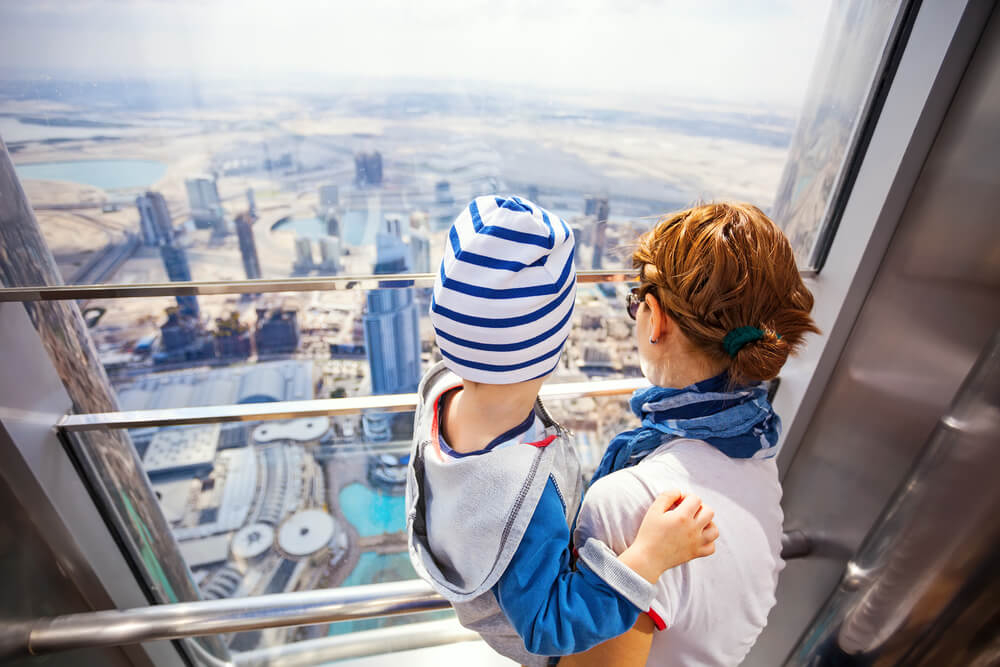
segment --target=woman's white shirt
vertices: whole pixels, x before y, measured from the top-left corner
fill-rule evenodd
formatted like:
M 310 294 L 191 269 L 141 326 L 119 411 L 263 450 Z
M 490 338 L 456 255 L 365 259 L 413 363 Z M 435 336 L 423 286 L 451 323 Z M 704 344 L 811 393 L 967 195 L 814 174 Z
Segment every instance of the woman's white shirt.
M 666 625 L 666 629 L 655 634 L 647 666 L 731 667 L 742 662 L 766 623 L 767 615 L 774 604 L 778 575 L 784 564 L 780 556 L 782 528 L 781 491 L 775 459 L 732 459 L 705 442 L 678 438 L 658 448 L 635 466 L 611 474 L 597 481 L 586 493 L 576 526 L 575 544 L 583 544 L 588 537 L 596 537 L 620 554 L 634 539 L 646 511 L 658 493 L 673 489 L 697 495 L 715 511 L 715 522 L 720 532 L 715 553 L 668 570 L 661 576 L 653 609 Z

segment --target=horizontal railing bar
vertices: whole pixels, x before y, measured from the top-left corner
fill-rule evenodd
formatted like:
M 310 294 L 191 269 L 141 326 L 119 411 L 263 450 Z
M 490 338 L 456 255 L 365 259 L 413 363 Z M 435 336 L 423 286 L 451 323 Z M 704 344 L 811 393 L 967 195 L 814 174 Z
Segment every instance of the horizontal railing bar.
M 6 624 L 0 634 L 0 657 L 28 654 L 36 655 L 79 648 L 111 646 L 158 640 L 362 619 L 448 609 L 451 605 L 420 579 L 400 582 L 247 597 L 168 604 L 122 610 L 111 610 L 67 615 Z
M 396 288 L 408 286 L 402 282 L 430 286 L 437 275 L 433 273 L 405 273 L 407 274 L 356 275 L 222 281 L 198 281 L 155 283 L 72 285 L 0 288 L 0 302 L 20 302 L 43 301 L 189 296 L 293 292 L 329 291 L 349 289 Z M 619 282 L 634 280 L 636 273 L 628 268 L 614 271 L 583 270 L 577 271 L 577 280 L 581 283 Z
M 436 621 L 421 622 L 286 643 L 233 654 L 233 664 L 239 667 L 265 667 L 273 665 L 284 667 L 310 667 L 334 661 L 444 645 L 461 642 L 481 640 L 480 635 L 461 626 L 455 618 Z
M 99 611 L 0 624 L 0 658 L 31 654 L 36 655 L 74 649 L 132 644 L 141 642 L 282 627 L 307 625 L 449 609 L 449 603 L 421 579 L 399 582 L 246 597 L 167 604 L 132 609 Z M 811 539 L 800 531 L 791 531 L 782 535 L 782 559 L 807 558 L 811 553 Z M 245 661 L 237 657 L 237 665 Z
M 274 420 L 308 417 L 359 414 L 369 409 L 387 412 L 404 412 L 416 408 L 417 397 L 415 393 L 386 395 L 373 395 L 358 397 L 177 408 L 65 415 L 56 426 L 69 431 L 82 431 L 104 429 L 170 426 L 231 422 Z M 649 385 L 644 378 L 545 384 L 539 393 L 542 399 L 561 400 L 575 398 L 622 395 Z

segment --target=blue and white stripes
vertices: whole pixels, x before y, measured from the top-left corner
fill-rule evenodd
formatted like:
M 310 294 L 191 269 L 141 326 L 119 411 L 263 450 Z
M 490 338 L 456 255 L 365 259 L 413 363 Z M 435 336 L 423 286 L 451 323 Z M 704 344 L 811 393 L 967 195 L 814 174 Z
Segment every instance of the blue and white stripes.
M 524 198 L 483 196 L 474 200 L 456 219 L 450 231 L 444 255 L 434 288 L 430 314 L 441 353 L 448 368 L 466 380 L 495 384 L 511 384 L 546 375 L 555 368 L 570 330 L 576 290 L 573 234 L 564 221 Z

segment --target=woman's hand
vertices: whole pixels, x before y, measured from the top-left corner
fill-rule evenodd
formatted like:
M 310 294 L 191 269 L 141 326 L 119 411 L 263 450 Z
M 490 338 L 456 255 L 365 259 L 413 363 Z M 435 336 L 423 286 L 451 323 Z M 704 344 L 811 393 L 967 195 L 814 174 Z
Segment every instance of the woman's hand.
M 674 490 L 658 495 L 646 513 L 633 543 L 619 556 L 620 560 L 651 583 L 655 583 L 664 571 L 693 559 L 710 555 L 715 551 L 714 541 L 720 536 L 718 529 L 713 522 L 714 512 L 693 495 L 684 496 L 680 491 Z

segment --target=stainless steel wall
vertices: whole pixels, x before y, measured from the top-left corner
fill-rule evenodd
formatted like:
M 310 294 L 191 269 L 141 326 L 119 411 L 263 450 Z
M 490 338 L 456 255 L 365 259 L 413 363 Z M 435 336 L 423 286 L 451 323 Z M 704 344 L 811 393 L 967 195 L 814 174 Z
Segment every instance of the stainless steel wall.
M 36 520 L 41 519 L 40 513 L 22 503 L 4 477 L 0 477 L 0 507 L 4 508 L 0 516 L 0 623 L 8 623 L 19 618 L 23 619 L 86 611 L 92 608 L 76 584 L 64 570 L 49 543 L 51 526 L 37 525 Z M 8 663 L 13 667 L 24 667 L 43 663 L 55 667 L 80 667 L 92 665 L 105 665 L 109 667 L 126 667 L 134 665 L 119 648 L 77 650 L 44 658 L 21 658 Z M 0 450 L 13 447 L 6 430 L 0 424 Z M 6 457 L 0 455 L 0 460 L 7 462 Z
M 910 467 L 986 343 L 1000 325 L 1000 25 L 999 13 L 994 10 L 922 169 L 870 291 L 825 392 L 784 477 L 785 529 L 801 529 L 818 538 L 818 552 L 808 558 L 789 562 L 779 582 L 778 603 L 760 640 L 745 665 L 779 665 L 841 578 L 847 561 L 854 553 Z

